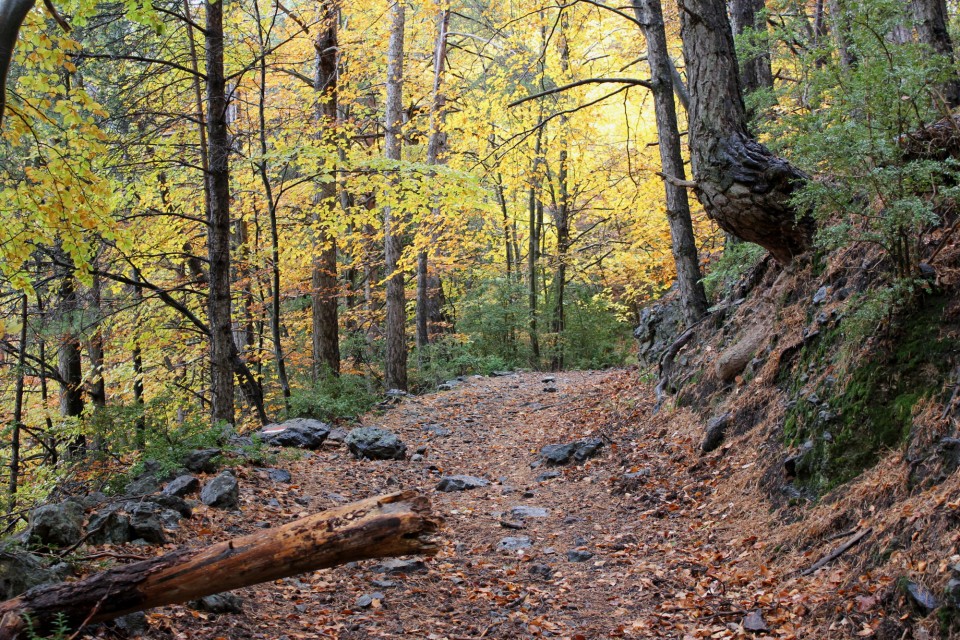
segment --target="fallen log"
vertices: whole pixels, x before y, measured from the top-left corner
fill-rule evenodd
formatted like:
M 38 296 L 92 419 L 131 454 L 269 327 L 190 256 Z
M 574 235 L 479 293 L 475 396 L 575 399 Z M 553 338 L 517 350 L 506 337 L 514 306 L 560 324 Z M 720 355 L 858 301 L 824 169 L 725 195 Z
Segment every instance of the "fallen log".
M 28 618 L 35 634 L 45 634 L 60 615 L 73 627 L 109 620 L 128 613 L 165 605 L 180 603 L 208 595 L 359 560 L 413 554 L 434 554 L 437 549 L 431 536 L 439 527 L 440 519 L 432 516 L 428 499 L 414 492 L 408 491 L 368 499 L 345 505 L 277 527 L 199 549 L 181 549 L 159 557 L 112 569 L 76 582 L 41 586 L 0 604 L 0 640 L 12 640 L 25 636 Z

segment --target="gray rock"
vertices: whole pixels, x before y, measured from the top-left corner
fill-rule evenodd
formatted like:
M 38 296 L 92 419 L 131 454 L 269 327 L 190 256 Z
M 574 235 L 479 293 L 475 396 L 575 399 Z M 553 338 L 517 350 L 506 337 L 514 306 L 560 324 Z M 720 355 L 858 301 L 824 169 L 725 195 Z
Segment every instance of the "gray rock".
M 342 443 L 345 439 L 348 433 L 345 429 L 337 427 L 331 430 L 328 435 L 326 439 L 326 443 Z
M 268 425 L 259 432 L 260 439 L 265 443 L 272 446 L 295 447 L 313 450 L 320 448 L 331 432 L 331 426 L 318 420 L 306 418 L 295 418 L 281 423 Z
M 547 580 L 551 579 L 553 575 L 553 569 L 548 565 L 540 563 L 532 563 L 529 568 L 528 571 L 531 575 Z
M 456 475 L 454 476 L 446 476 L 442 477 L 440 482 L 437 486 L 437 490 L 443 492 L 456 492 L 489 486 L 490 482 L 482 478 L 464 475 Z
M 909 580 L 903 585 L 903 589 L 913 606 L 920 612 L 925 615 L 929 614 L 940 607 L 940 603 L 934 594 L 921 584 Z
M 152 473 L 148 473 L 140 476 L 129 482 L 125 488 L 125 495 L 130 497 L 148 495 L 156 492 L 160 490 L 160 483 Z
M 200 488 L 200 481 L 195 476 L 189 475 L 181 475 L 168 483 L 164 488 L 162 494 L 170 496 L 182 497 L 197 492 Z
M 84 509 L 92 509 L 108 501 L 109 499 L 106 495 L 98 491 L 94 491 L 87 495 L 80 498 L 80 502 Z
M 239 596 L 228 593 L 221 593 L 219 594 L 209 595 L 199 599 L 191 601 L 188 605 L 196 610 L 219 614 L 223 614 L 242 613 L 243 607 L 243 601 Z
M 701 452 L 706 453 L 714 451 L 722 444 L 727 430 L 731 421 L 731 416 L 728 412 L 714 418 L 709 421 L 704 439 L 701 444 Z
M 118 630 L 124 633 L 126 637 L 140 637 L 146 633 L 149 629 L 149 625 L 146 616 L 143 612 L 134 612 L 114 619 L 111 624 Z
M 566 557 L 569 562 L 585 562 L 589 560 L 595 556 L 592 552 L 584 550 L 571 550 L 566 552 Z
M 182 518 L 181 514 L 174 510 L 170 509 L 161 509 L 159 516 L 162 525 L 165 529 L 172 530 L 179 529 L 179 522 Z
M 444 437 L 450 436 L 452 432 L 448 429 L 438 426 L 440 425 L 430 424 L 422 427 L 423 430 L 435 436 Z
M 355 604 L 356 608 L 368 608 L 372 606 L 375 600 L 381 602 L 385 599 L 385 595 L 381 592 L 375 592 L 362 595 L 356 599 Z
M 192 508 L 182 497 L 160 494 L 149 497 L 149 501 L 158 505 L 163 508 L 175 511 L 183 518 L 188 518 L 192 517 Z
M 153 544 L 162 544 L 166 542 L 166 537 L 160 517 L 163 508 L 153 502 L 146 502 L 136 506 L 129 514 L 130 518 L 129 522 L 132 536 Z
M 292 483 L 292 475 L 288 471 L 280 469 L 271 468 L 269 469 L 262 469 L 267 472 L 268 478 L 272 481 L 280 483 Z
M 116 506 L 112 506 L 95 513 L 90 519 L 87 526 L 88 537 L 87 542 L 94 545 L 105 544 L 123 544 L 132 540 L 130 522 L 130 518 Z
M 543 463 L 552 466 L 557 466 L 567 464 L 572 460 L 581 463 L 598 454 L 603 445 L 603 441 L 598 438 L 587 438 L 568 443 L 547 445 L 540 450 L 540 458 Z
M 380 563 L 372 568 L 372 572 L 386 574 L 388 575 L 419 572 L 426 571 L 426 565 L 422 560 L 412 559 L 399 559 L 393 558 Z
M 814 455 L 813 456 L 814 443 L 808 440 L 800 448 L 797 454 L 789 457 L 783 463 L 784 469 L 787 475 L 792 478 L 798 478 L 802 479 L 808 477 L 810 473 Z
M 437 390 L 440 391 L 452 391 L 455 385 L 453 385 L 448 382 L 444 383 L 442 383 L 437 386 Z
M 526 526 L 523 521 L 517 520 L 500 520 L 499 525 L 504 528 L 515 530 L 520 530 L 526 528 Z
M 213 473 L 217 471 L 218 466 L 215 459 L 222 454 L 221 449 L 211 448 L 209 449 L 200 449 L 191 451 L 186 454 L 182 461 L 184 468 L 193 473 Z
M 349 432 L 345 442 L 352 454 L 358 459 L 367 458 L 372 460 L 389 459 L 404 459 L 406 452 L 406 446 L 396 435 L 386 430 L 375 427 L 360 427 Z
M 741 624 L 745 630 L 755 633 L 762 633 L 767 632 L 769 628 L 760 610 L 753 610 L 744 617 Z
M 5 599 L 11 599 L 38 585 L 58 580 L 57 575 L 45 566 L 38 557 L 14 547 L 0 550 L 0 595 Z
M 558 392 L 558 388 L 557 387 L 552 385 L 547 386 L 543 388 L 543 393 L 554 393 Z
M 581 464 L 587 460 L 598 455 L 603 445 L 603 441 L 598 438 L 586 438 L 574 442 L 574 447 L 573 457 L 574 461 Z
M 208 482 L 203 488 L 200 495 L 201 501 L 208 506 L 224 509 L 235 509 L 239 508 L 239 486 L 236 478 L 230 472 L 223 472 Z
M 821 286 L 817 291 L 812 298 L 812 302 L 815 306 L 823 303 L 826 301 L 828 294 L 828 288 L 825 286 Z
M 522 505 L 518 505 L 511 508 L 509 513 L 511 517 L 520 519 L 525 518 L 543 518 L 549 516 L 549 510 L 545 508 Z
M 417 453 L 418 454 L 413 454 L 410 459 L 411 462 L 418 462 L 423 460 L 424 458 L 425 457 L 421 454 Z
M 515 551 L 532 547 L 532 542 L 530 538 L 526 536 L 518 536 L 516 537 L 506 537 L 497 543 L 496 548 L 499 551 Z
M 81 505 L 71 500 L 67 500 L 61 503 L 44 505 L 32 511 L 29 518 L 28 539 L 34 543 L 49 547 L 68 547 L 79 542 L 83 534 L 84 511 Z
M 561 476 L 560 472 L 555 470 L 551 470 L 543 473 L 537 476 L 536 479 L 537 482 L 544 482 Z
M 679 301 L 679 295 L 672 295 L 668 293 L 657 303 L 641 309 L 639 326 L 634 330 L 634 336 L 638 343 L 638 356 L 641 363 L 647 365 L 655 364 L 659 362 L 661 354 L 671 346 L 683 328 L 683 321 Z

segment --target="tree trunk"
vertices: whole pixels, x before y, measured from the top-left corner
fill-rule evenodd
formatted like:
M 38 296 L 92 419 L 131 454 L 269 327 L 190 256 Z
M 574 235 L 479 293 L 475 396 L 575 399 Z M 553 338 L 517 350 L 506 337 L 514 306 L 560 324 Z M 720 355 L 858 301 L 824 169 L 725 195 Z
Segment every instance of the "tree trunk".
M 8 518 L 16 508 L 20 465 L 20 438 L 23 421 L 24 382 L 27 345 L 28 299 L 26 294 L 21 295 L 21 315 L 20 342 L 18 348 L 17 366 L 11 436 L 8 488 L 7 512 Z
M 138 450 L 143 452 L 146 442 L 146 421 L 144 413 L 145 400 L 144 395 L 144 372 L 141 342 L 141 334 L 137 333 L 134 337 L 132 356 L 134 377 L 133 384 L 134 401 L 139 410 L 135 423 L 135 443 Z M 133 295 L 135 302 L 135 309 L 138 332 L 140 326 L 139 317 L 141 306 L 143 302 L 143 287 L 136 283 L 133 287 Z M 139 272 L 134 268 L 132 278 L 135 282 L 139 282 Z
M 933 51 L 947 59 L 952 66 L 954 62 L 954 49 L 947 25 L 949 21 L 945 0 L 910 0 L 919 42 L 929 45 Z M 944 100 L 951 109 L 960 106 L 960 81 L 954 68 L 951 74 L 951 79 L 943 85 Z
M 529 189 L 529 232 L 528 255 L 528 277 L 529 285 L 528 292 L 530 320 L 529 325 L 529 335 L 531 346 L 531 354 L 534 368 L 540 368 L 540 357 L 538 317 L 538 279 L 540 235 L 540 226 L 538 218 L 539 187 L 537 173 L 542 160 L 541 156 L 544 121 L 540 118 L 537 129 L 537 136 L 535 146 L 535 154 L 531 174 L 531 183 Z
M 291 394 L 282 342 L 281 320 L 281 280 L 277 201 L 274 195 L 269 173 L 269 166 L 266 160 L 268 149 L 266 126 L 267 78 L 267 55 L 268 45 L 260 17 L 258 3 L 253 4 L 257 21 L 259 44 L 261 51 L 259 69 L 258 129 L 261 158 L 257 163 L 268 211 L 271 249 L 270 258 L 271 287 L 272 293 L 270 304 L 270 324 L 275 364 L 285 408 L 289 408 L 288 400 Z
M 313 375 L 315 381 L 323 375 L 340 376 L 340 364 L 337 265 L 337 249 L 335 237 L 326 230 L 325 223 L 320 222 L 311 277 L 312 297 L 312 323 Z M 328 0 L 324 5 L 324 22 L 315 43 L 316 61 L 315 89 L 318 93 L 320 129 L 321 138 L 333 131 L 338 121 L 338 8 L 332 0 Z M 338 189 L 336 171 L 332 169 L 326 180 L 320 186 L 316 204 L 320 207 L 335 208 Z
M 80 342 L 73 329 L 79 307 L 79 303 L 72 261 L 58 246 L 56 250 L 66 267 L 60 267 L 59 308 L 59 320 L 63 327 L 58 348 L 58 365 L 60 377 L 60 413 L 61 417 L 81 419 L 85 405 L 83 390 L 82 358 Z M 85 456 L 87 445 L 85 434 L 80 433 L 68 444 L 68 454 L 73 458 Z
M 415 554 L 433 554 L 438 550 L 431 538 L 441 522 L 432 515 L 426 498 L 409 491 L 372 498 L 342 506 L 284 525 L 199 549 L 183 549 L 155 558 L 113 569 L 76 582 L 43 586 L 0 604 L 0 640 L 12 640 L 23 635 L 28 628 L 23 616 L 28 615 L 34 626 L 32 634 L 46 634 L 61 613 L 72 627 L 109 620 L 127 613 L 176 603 L 319 569 L 365 559 Z
M 681 308 L 686 326 L 690 327 L 707 313 L 708 304 L 702 281 L 687 192 L 677 181 L 686 181 L 675 104 L 672 91 L 672 74 L 660 0 L 634 0 L 633 7 L 638 21 L 642 24 L 647 43 L 647 58 L 650 69 L 662 169 L 664 174 L 677 180 L 665 179 L 666 211 L 671 234 L 672 251 L 676 266 Z
M 443 92 L 443 81 L 447 43 L 447 37 L 450 9 L 443 5 L 439 10 L 437 22 L 437 34 L 434 52 L 434 72 L 429 136 L 426 161 L 429 166 L 435 166 L 443 162 L 442 153 L 446 146 L 446 134 L 443 130 L 445 115 L 445 96 Z M 429 321 L 431 314 L 431 298 L 435 298 L 437 286 L 431 286 L 437 277 L 431 279 L 428 266 L 428 252 L 425 248 L 418 254 L 416 316 L 416 342 L 418 351 L 430 343 Z M 440 216 L 439 204 L 432 208 L 432 218 L 435 222 Z
M 689 146 L 696 193 L 708 215 L 723 229 L 743 239 L 763 246 L 781 263 L 786 264 L 810 247 L 814 228 L 812 219 L 795 211 L 789 199 L 808 179 L 806 175 L 772 153 L 748 134 L 733 39 L 723 0 L 685 0 L 681 10 L 681 33 L 691 95 Z
M 766 44 L 763 51 L 756 55 L 750 56 L 742 55 L 738 56 L 744 92 L 748 94 L 760 89 L 773 89 L 773 78 L 769 48 Z M 732 0 L 730 13 L 732 26 L 735 35 L 740 36 L 754 32 L 766 34 L 767 30 L 765 21 L 761 14 L 765 8 L 765 0 Z
M 395 213 L 388 204 L 384 209 L 385 268 L 387 273 L 386 292 L 386 351 L 385 374 L 387 389 L 407 390 L 407 350 L 405 330 L 406 319 L 405 306 L 405 280 L 403 272 L 399 265 L 402 249 L 400 234 Z M 394 4 L 392 25 L 388 49 L 387 86 L 385 117 L 385 157 L 398 163 L 401 159 L 401 147 L 403 68 L 405 14 L 404 3 L 400 0 Z
M 6 102 L 6 82 L 20 28 L 26 16 L 35 4 L 34 0 L 7 0 L 0 4 L 0 123 L 2 123 Z
M 207 179 L 208 197 L 207 226 L 207 243 L 209 267 L 208 312 L 210 336 L 210 371 L 211 417 L 213 422 L 234 423 L 234 373 L 232 361 L 237 352 L 232 337 L 232 309 L 230 285 L 230 207 L 229 160 L 230 144 L 227 127 L 227 101 L 224 62 L 223 0 L 206 0 L 206 62 L 207 136 L 209 153 Z
M 856 57 L 850 47 L 850 37 L 851 23 L 849 11 L 846 7 L 847 3 L 855 0 L 828 0 L 831 28 L 836 46 L 840 56 L 841 65 L 848 68 L 856 65 Z

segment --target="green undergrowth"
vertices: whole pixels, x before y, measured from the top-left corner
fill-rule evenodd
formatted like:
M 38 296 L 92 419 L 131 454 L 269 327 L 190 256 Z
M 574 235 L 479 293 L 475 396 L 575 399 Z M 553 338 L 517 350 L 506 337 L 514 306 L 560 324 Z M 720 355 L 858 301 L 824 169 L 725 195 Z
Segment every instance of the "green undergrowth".
M 797 462 L 796 483 L 818 496 L 852 479 L 877 462 L 884 451 L 901 446 L 910 435 L 914 408 L 917 402 L 941 389 L 957 350 L 957 342 L 940 326 L 946 299 L 940 298 L 919 299 L 914 308 L 893 318 L 884 336 L 878 336 L 870 343 L 849 344 L 849 337 L 840 326 L 824 331 L 815 341 L 804 348 L 787 384 L 790 389 L 792 401 L 785 418 L 784 435 L 788 444 L 801 447 L 804 451 Z M 832 375 L 816 375 L 824 371 L 833 371 Z M 851 351 L 861 349 L 857 356 L 851 357 Z

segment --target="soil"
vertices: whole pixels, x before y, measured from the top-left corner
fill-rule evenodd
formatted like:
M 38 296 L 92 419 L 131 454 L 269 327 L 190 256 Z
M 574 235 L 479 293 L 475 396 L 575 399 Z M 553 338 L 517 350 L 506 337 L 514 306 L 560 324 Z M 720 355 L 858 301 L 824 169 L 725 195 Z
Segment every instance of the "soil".
M 881 551 L 875 532 L 809 577 L 800 573 L 853 536 L 874 525 L 869 504 L 848 493 L 827 504 L 811 506 L 802 519 L 795 508 L 774 510 L 762 491 L 762 428 L 705 457 L 697 449 L 705 425 L 688 410 L 669 410 L 652 417 L 653 388 L 636 369 L 607 372 L 522 373 L 490 378 L 470 377 L 451 391 L 403 399 L 394 407 L 363 417 L 362 424 L 392 430 L 409 446 L 407 461 L 357 461 L 340 445 L 326 446 L 315 454 L 285 449 L 269 465 L 292 473 L 292 484 L 276 483 L 252 465 L 238 467 L 242 509 L 231 513 L 199 506 L 169 546 L 198 546 L 295 519 L 336 504 L 403 489 L 415 489 L 429 496 L 435 512 L 445 519 L 438 556 L 424 559 L 425 568 L 388 575 L 376 571 L 380 561 L 361 562 L 236 591 L 243 599 L 243 613 L 215 615 L 176 605 L 148 612 L 149 638 L 507 638 L 530 637 L 583 638 L 782 638 L 921 637 L 934 623 L 906 610 L 894 587 L 894 573 L 868 564 Z M 582 464 L 535 466 L 541 447 L 587 437 L 604 439 L 598 456 Z M 435 490 L 442 476 L 461 474 L 485 478 L 490 485 L 448 494 Z M 955 527 L 938 535 L 940 559 L 947 562 L 958 541 Z M 916 570 L 924 555 L 894 554 L 899 571 Z M 505 551 L 497 546 L 507 537 L 529 537 L 530 547 Z M 544 509 L 545 517 L 521 517 L 509 512 L 516 506 Z M 927 560 L 921 569 L 935 583 L 945 569 Z M 942 505 L 957 492 L 957 482 L 941 485 Z M 101 627 L 96 635 L 113 638 L 117 632 Z M 895 513 L 887 524 L 891 533 L 900 521 Z M 880 491 L 882 474 L 867 479 Z M 423 460 L 409 459 L 421 447 Z

